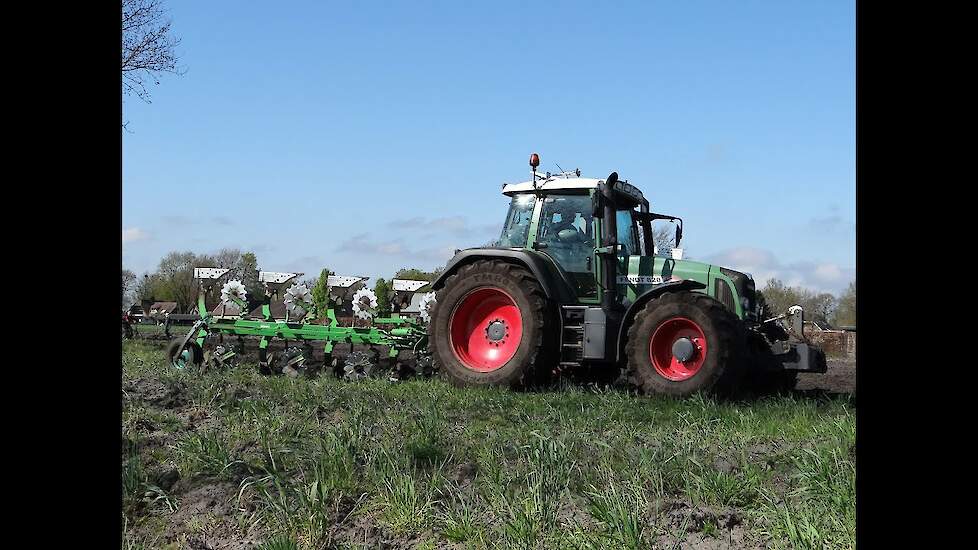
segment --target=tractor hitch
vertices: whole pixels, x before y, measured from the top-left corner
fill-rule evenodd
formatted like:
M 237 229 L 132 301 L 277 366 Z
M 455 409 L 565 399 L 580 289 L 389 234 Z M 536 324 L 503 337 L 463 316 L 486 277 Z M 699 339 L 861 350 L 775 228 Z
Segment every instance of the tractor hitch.
M 804 309 L 799 305 L 792 305 L 785 313 L 764 321 L 761 325 L 762 332 L 767 334 L 770 345 L 770 352 L 774 360 L 770 362 L 772 369 L 803 372 L 824 373 L 828 370 L 824 352 L 810 343 L 804 333 Z
M 772 347 L 772 352 L 782 370 L 815 373 L 827 373 L 827 362 L 823 351 L 806 343 L 786 342 L 776 342 Z

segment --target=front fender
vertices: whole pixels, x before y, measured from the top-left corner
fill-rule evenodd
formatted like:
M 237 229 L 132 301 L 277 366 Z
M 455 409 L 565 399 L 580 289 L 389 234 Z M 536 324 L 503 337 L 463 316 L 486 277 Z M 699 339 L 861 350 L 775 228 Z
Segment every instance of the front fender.
M 668 292 L 693 291 L 706 288 L 704 284 L 694 280 L 682 279 L 684 280 L 670 281 L 656 286 L 642 294 L 636 297 L 635 301 L 627 309 L 618 330 L 618 345 L 616 361 L 620 360 L 623 355 L 628 328 L 629 328 L 636 314 L 650 301 Z

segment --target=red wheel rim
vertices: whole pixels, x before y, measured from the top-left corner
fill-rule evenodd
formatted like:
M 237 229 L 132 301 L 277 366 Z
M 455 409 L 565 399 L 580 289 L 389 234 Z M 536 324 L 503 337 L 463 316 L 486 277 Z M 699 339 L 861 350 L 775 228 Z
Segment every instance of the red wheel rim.
M 522 339 L 522 319 L 519 309 L 511 296 L 498 288 L 491 287 L 476 289 L 465 295 L 452 312 L 449 321 L 451 346 L 457 358 L 465 367 L 478 372 L 489 372 L 502 368 L 515 354 Z
M 703 331 L 698 324 L 688 318 L 673 318 L 664 322 L 653 332 L 650 344 L 650 358 L 655 369 L 661 376 L 673 381 L 682 381 L 690 378 L 698 372 L 704 363 L 707 352 L 707 342 Z M 685 362 L 678 359 L 673 353 L 673 346 L 680 338 L 687 338 L 693 345 L 693 353 Z

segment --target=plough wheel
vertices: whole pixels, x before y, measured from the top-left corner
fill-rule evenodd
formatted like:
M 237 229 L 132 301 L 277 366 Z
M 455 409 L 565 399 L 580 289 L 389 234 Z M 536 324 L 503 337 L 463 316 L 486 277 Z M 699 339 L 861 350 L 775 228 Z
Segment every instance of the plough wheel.
M 203 363 L 203 352 L 200 346 L 194 341 L 190 341 L 183 345 L 183 338 L 177 338 L 172 340 L 168 346 L 167 353 L 167 357 L 171 365 L 175 368 L 182 370 L 189 366 L 198 367 Z

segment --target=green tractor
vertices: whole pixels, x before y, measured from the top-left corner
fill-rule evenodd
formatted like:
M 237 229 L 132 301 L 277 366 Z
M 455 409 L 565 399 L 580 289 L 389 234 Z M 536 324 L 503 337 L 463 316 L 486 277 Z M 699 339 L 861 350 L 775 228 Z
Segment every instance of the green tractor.
M 714 265 L 681 259 L 682 219 L 652 212 L 642 192 L 613 173 L 603 180 L 580 177 L 580 171 L 538 174 L 539 156 L 533 153 L 531 181 L 504 185 L 502 193 L 512 198 L 500 239 L 493 246 L 458 251 L 431 286 L 436 293 L 428 329 L 428 348 L 438 368 L 457 385 L 527 386 L 542 382 L 557 372 L 582 372 L 609 380 L 626 379 L 648 393 L 685 396 L 698 391 L 722 393 L 749 385 L 770 390 L 793 386 L 798 372 L 826 372 L 825 354 L 808 343 L 803 332 L 803 311 L 796 305 L 787 313 L 765 320 L 751 275 Z M 656 252 L 652 223 L 658 219 L 676 223 L 675 247 L 668 256 Z

